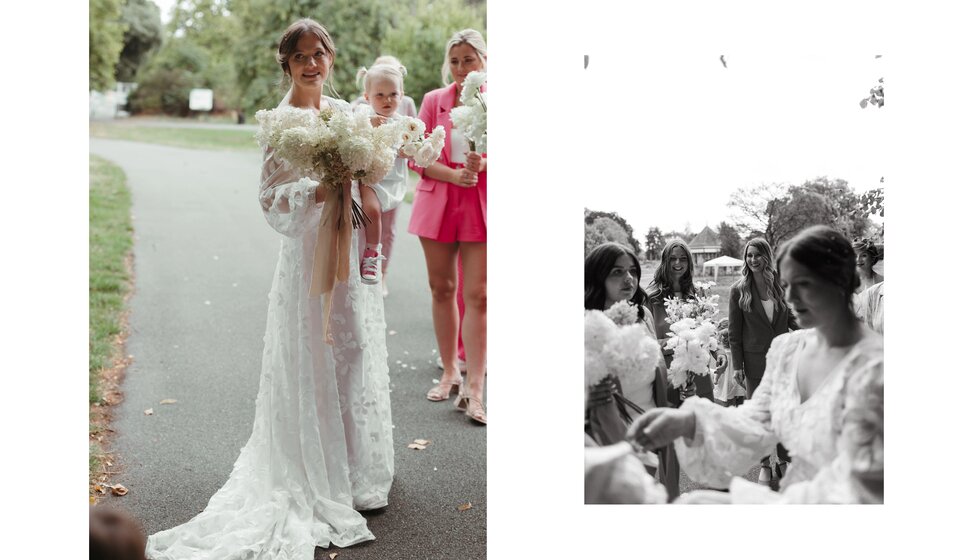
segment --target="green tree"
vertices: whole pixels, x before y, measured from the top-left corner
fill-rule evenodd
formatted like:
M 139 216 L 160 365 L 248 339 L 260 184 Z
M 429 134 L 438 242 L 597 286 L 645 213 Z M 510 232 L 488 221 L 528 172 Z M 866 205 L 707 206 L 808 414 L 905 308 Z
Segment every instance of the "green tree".
M 200 87 L 210 87 L 206 71 L 210 64 L 210 56 L 207 50 L 182 37 L 169 39 L 164 45 L 141 69 L 137 75 L 138 88 L 130 95 L 129 102 L 133 112 L 166 113 L 186 116 L 190 112 L 188 104 L 190 89 Z
M 400 59 L 408 71 L 405 81 L 405 92 L 420 104 L 423 95 L 429 91 L 442 87 L 441 69 L 444 61 L 445 44 L 454 32 L 468 28 L 473 28 L 482 33 L 486 40 L 486 12 L 482 2 L 469 4 L 456 0 L 417 0 L 400 4 L 396 11 L 395 25 L 385 37 L 380 54 L 390 54 Z
M 123 46 L 123 38 L 126 28 L 121 19 L 122 0 L 90 0 L 89 15 L 89 90 L 101 91 L 111 88 L 114 84 L 114 70 Z
M 586 209 L 585 218 L 585 222 L 587 225 L 592 223 L 599 218 L 608 218 L 619 225 L 626 233 L 627 239 L 623 244 L 632 249 L 634 253 L 638 255 L 641 253 L 639 243 L 635 240 L 632 227 L 627 223 L 625 219 L 620 216 L 615 212 L 593 211 Z
M 646 258 L 649 260 L 654 260 L 658 258 L 666 244 L 665 238 L 659 227 L 650 227 L 646 236 Z
M 115 76 L 117 80 L 125 82 L 134 81 L 138 70 L 151 51 L 159 47 L 162 43 L 163 31 L 159 7 L 150 0 L 128 0 L 122 8 L 121 18 L 123 23 L 127 28 L 123 38 L 123 47 L 115 68 Z
M 718 225 L 718 235 L 721 242 L 721 254 L 737 258 L 741 258 L 742 244 L 742 240 L 736 228 L 724 221 Z
M 820 177 L 806 181 L 801 187 L 790 188 L 791 193 L 800 188 L 823 196 L 829 204 L 832 211 L 832 220 L 827 224 L 836 228 L 848 238 L 863 237 L 870 226 L 870 220 L 862 211 L 862 198 L 848 185 L 847 181 L 840 179 L 831 180 L 826 177 Z
M 627 247 L 631 246 L 632 237 L 626 231 L 619 222 L 609 217 L 601 216 L 585 224 L 585 253 L 586 255 L 597 246 L 607 242 L 614 242 L 619 243 Z

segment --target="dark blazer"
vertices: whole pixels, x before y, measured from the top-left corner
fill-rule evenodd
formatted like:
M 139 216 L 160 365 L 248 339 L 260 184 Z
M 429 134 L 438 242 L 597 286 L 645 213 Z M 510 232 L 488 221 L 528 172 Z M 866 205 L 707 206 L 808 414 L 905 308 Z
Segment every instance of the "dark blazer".
M 732 367 L 736 370 L 743 369 L 748 377 L 761 378 L 764 369 L 764 358 L 774 337 L 799 328 L 796 318 L 788 307 L 774 309 L 773 320 L 769 321 L 754 283 L 750 280 L 749 285 L 752 292 L 751 310 L 745 313 L 739 305 L 741 291 L 736 284 L 731 287 L 729 305 L 729 333 L 732 357 Z M 746 354 L 756 355 L 761 354 L 763 371 L 750 371 L 759 369 L 756 367 L 746 367 L 759 363 L 757 359 L 749 359 L 750 364 L 746 364 Z

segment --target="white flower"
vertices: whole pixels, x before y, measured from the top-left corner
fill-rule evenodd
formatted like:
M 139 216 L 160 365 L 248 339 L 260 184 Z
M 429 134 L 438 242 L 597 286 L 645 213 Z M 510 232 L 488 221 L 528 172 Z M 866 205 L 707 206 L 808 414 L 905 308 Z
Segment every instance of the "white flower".
M 637 309 L 629 300 L 622 300 L 612 305 L 609 309 L 604 311 L 605 315 L 609 317 L 614 323 L 620 326 L 627 326 L 635 324 L 638 318 Z
M 461 103 L 468 104 L 472 102 L 480 88 L 486 80 L 487 76 L 486 72 L 473 71 L 469 73 L 464 80 L 460 98 Z

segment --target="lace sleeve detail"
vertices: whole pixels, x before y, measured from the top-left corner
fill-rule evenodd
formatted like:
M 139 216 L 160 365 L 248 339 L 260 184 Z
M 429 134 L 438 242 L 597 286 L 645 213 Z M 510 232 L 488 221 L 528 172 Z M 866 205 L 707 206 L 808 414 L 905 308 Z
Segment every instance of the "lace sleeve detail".
M 318 222 L 319 214 L 316 210 L 315 193 L 318 182 L 308 177 L 300 177 L 297 171 L 273 153 L 272 148 L 265 148 L 259 199 L 263 213 L 268 223 L 278 232 L 289 237 L 298 237 L 306 231 L 315 228 Z
M 727 487 L 732 478 L 746 472 L 771 450 L 777 442 L 777 437 L 772 430 L 770 408 L 774 378 L 780 375 L 779 368 L 788 336 L 775 338 L 767 356 L 767 367 L 761 383 L 751 399 L 739 407 L 722 407 L 709 400 L 695 397 L 687 399 L 681 408 L 693 412 L 697 421 L 694 441 L 681 438 L 675 441 L 675 447 L 681 468 L 692 480 L 718 487 Z
M 841 432 L 837 444 L 838 455 L 832 462 L 820 469 L 812 479 L 792 484 L 779 494 L 747 481 L 733 481 L 731 488 L 733 503 L 883 503 L 884 460 L 883 455 L 883 359 L 879 353 L 876 357 L 864 358 L 856 362 L 846 374 L 847 378 L 844 389 L 844 407 Z

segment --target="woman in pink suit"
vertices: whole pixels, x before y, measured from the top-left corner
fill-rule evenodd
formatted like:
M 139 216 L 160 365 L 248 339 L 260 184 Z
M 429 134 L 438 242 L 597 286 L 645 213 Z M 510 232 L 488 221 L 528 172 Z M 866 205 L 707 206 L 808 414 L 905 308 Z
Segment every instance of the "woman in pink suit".
M 455 33 L 447 43 L 442 74 L 447 86 L 424 94 L 419 116 L 429 132 L 441 124 L 446 131 L 445 146 L 437 161 L 426 168 L 413 167 L 421 176 L 416 192 L 408 231 L 419 236 L 425 256 L 432 299 L 434 329 L 444 369 L 440 383 L 427 393 L 427 399 L 435 401 L 447 400 L 463 383 L 456 359 L 460 323 L 456 295 L 458 279 L 457 260 L 461 261 L 464 281 L 463 298 L 466 310 L 462 322 L 462 337 L 467 353 L 467 381 L 455 403 L 474 421 L 486 424 L 487 418 L 483 397 L 486 356 L 486 267 L 487 213 L 486 156 L 469 151 L 466 138 L 453 128 L 449 112 L 458 105 L 463 82 L 469 72 L 485 70 L 486 44 L 481 34 L 471 28 Z

